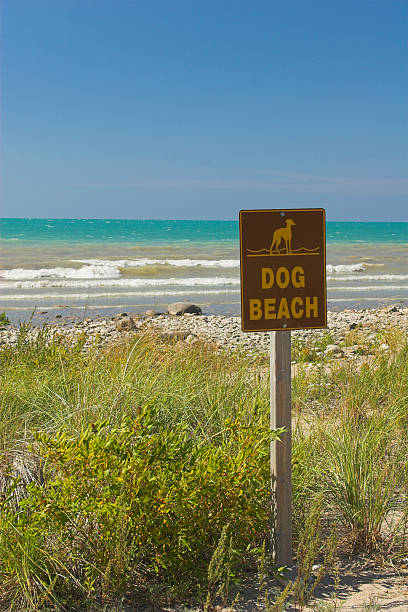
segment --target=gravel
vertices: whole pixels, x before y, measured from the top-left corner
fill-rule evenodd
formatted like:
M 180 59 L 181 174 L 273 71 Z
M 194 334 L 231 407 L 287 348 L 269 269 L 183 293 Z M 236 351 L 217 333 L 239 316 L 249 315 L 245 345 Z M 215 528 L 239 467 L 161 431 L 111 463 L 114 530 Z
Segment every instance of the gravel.
M 70 317 L 63 317 L 57 322 L 39 327 L 29 327 L 26 337 L 27 341 L 34 340 L 42 330 L 47 329 L 49 336 L 73 343 L 82 338 L 85 350 L 97 340 L 102 345 L 120 341 L 125 337 L 146 333 L 157 332 L 163 340 L 173 339 L 190 343 L 205 341 L 226 349 L 239 349 L 250 354 L 267 352 L 269 348 L 269 333 L 242 333 L 240 317 L 231 317 L 215 315 L 200 315 L 185 314 L 181 316 L 161 315 L 147 316 L 132 312 L 119 314 L 111 318 L 99 318 L 81 320 Z M 330 332 L 330 340 L 327 344 L 326 351 L 334 356 L 347 356 L 362 348 L 357 346 L 340 347 L 349 331 L 362 333 L 367 340 L 373 340 L 377 332 L 389 328 L 398 327 L 408 333 L 408 308 L 391 307 L 376 309 L 333 311 L 328 312 L 328 329 L 292 331 L 292 339 L 320 342 Z M 18 328 L 11 326 L 0 329 L 0 345 L 16 346 L 18 337 Z M 387 345 L 383 342 L 382 349 L 386 351 Z

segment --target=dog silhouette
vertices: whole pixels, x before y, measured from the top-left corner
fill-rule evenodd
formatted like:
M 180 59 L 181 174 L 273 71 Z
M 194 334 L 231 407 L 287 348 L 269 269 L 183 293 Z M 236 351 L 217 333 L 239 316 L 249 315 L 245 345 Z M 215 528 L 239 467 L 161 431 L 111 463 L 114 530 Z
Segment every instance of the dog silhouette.
M 296 225 L 292 219 L 286 219 L 286 227 L 278 229 L 274 231 L 272 243 L 270 249 L 270 255 L 272 255 L 275 246 L 276 252 L 279 252 L 279 246 L 283 240 L 285 244 L 286 252 L 288 255 L 292 254 L 292 226 Z

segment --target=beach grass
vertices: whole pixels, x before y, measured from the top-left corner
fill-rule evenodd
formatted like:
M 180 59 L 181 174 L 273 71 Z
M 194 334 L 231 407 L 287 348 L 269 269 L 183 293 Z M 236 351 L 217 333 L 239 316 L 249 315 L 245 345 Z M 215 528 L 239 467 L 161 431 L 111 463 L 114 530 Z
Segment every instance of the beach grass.
M 0 524 L 0 609 L 15 610 L 62 609 L 106 609 L 143 602 L 183 601 L 210 609 L 219 599 L 226 605 L 239 588 L 239 581 L 260 566 L 276 572 L 270 562 L 269 427 L 269 377 L 265 358 L 217 350 L 209 344 L 164 341 L 154 334 L 138 335 L 106 348 L 96 342 L 84 351 L 85 335 L 72 344 L 43 330 L 34 341 L 28 339 L 28 326 L 21 326 L 16 346 L 1 348 L 0 444 L 3 470 Z M 408 491 L 408 349 L 406 336 L 396 328 L 382 333 L 369 359 L 328 362 L 323 353 L 331 337 L 319 341 L 322 345 L 294 346 L 303 356 L 293 378 L 293 493 L 295 548 L 300 573 L 281 598 L 304 601 L 313 595 L 307 579 L 317 558 L 326 572 L 336 557 L 363 553 L 375 559 L 407 557 Z M 346 342 L 356 343 L 356 334 Z

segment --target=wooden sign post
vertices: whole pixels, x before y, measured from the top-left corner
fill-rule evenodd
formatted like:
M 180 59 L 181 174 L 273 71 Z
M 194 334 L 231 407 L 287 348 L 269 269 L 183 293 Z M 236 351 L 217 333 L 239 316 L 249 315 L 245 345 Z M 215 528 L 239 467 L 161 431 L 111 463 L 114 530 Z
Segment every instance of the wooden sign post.
M 327 308 L 326 304 L 325 243 L 325 211 L 321 209 L 277 209 L 273 210 L 240 210 L 241 303 L 242 328 L 243 332 L 270 331 L 270 429 L 286 428 L 279 442 L 271 442 L 270 453 L 273 525 L 272 534 L 275 562 L 279 567 L 292 565 L 292 494 L 291 471 L 291 345 L 290 330 L 326 327 Z
M 270 441 L 270 458 L 272 501 L 273 508 L 272 517 L 273 522 L 272 537 L 275 559 L 278 566 L 290 566 L 292 562 L 292 485 L 291 462 L 291 342 L 290 331 L 271 331 L 270 336 L 270 429 L 285 428 L 286 432 L 282 436 L 280 442 Z

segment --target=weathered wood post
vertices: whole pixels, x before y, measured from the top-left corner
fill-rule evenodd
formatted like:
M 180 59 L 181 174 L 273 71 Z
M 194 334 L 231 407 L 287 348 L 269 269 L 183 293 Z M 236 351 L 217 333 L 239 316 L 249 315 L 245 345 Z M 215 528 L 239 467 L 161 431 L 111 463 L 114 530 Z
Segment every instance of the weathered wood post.
M 271 430 L 285 427 L 286 431 L 282 436 L 280 441 L 271 441 L 270 450 L 270 458 L 272 501 L 272 542 L 276 565 L 281 566 L 290 566 L 292 562 L 292 486 L 291 463 L 291 331 L 272 331 L 270 335 L 270 424 Z

